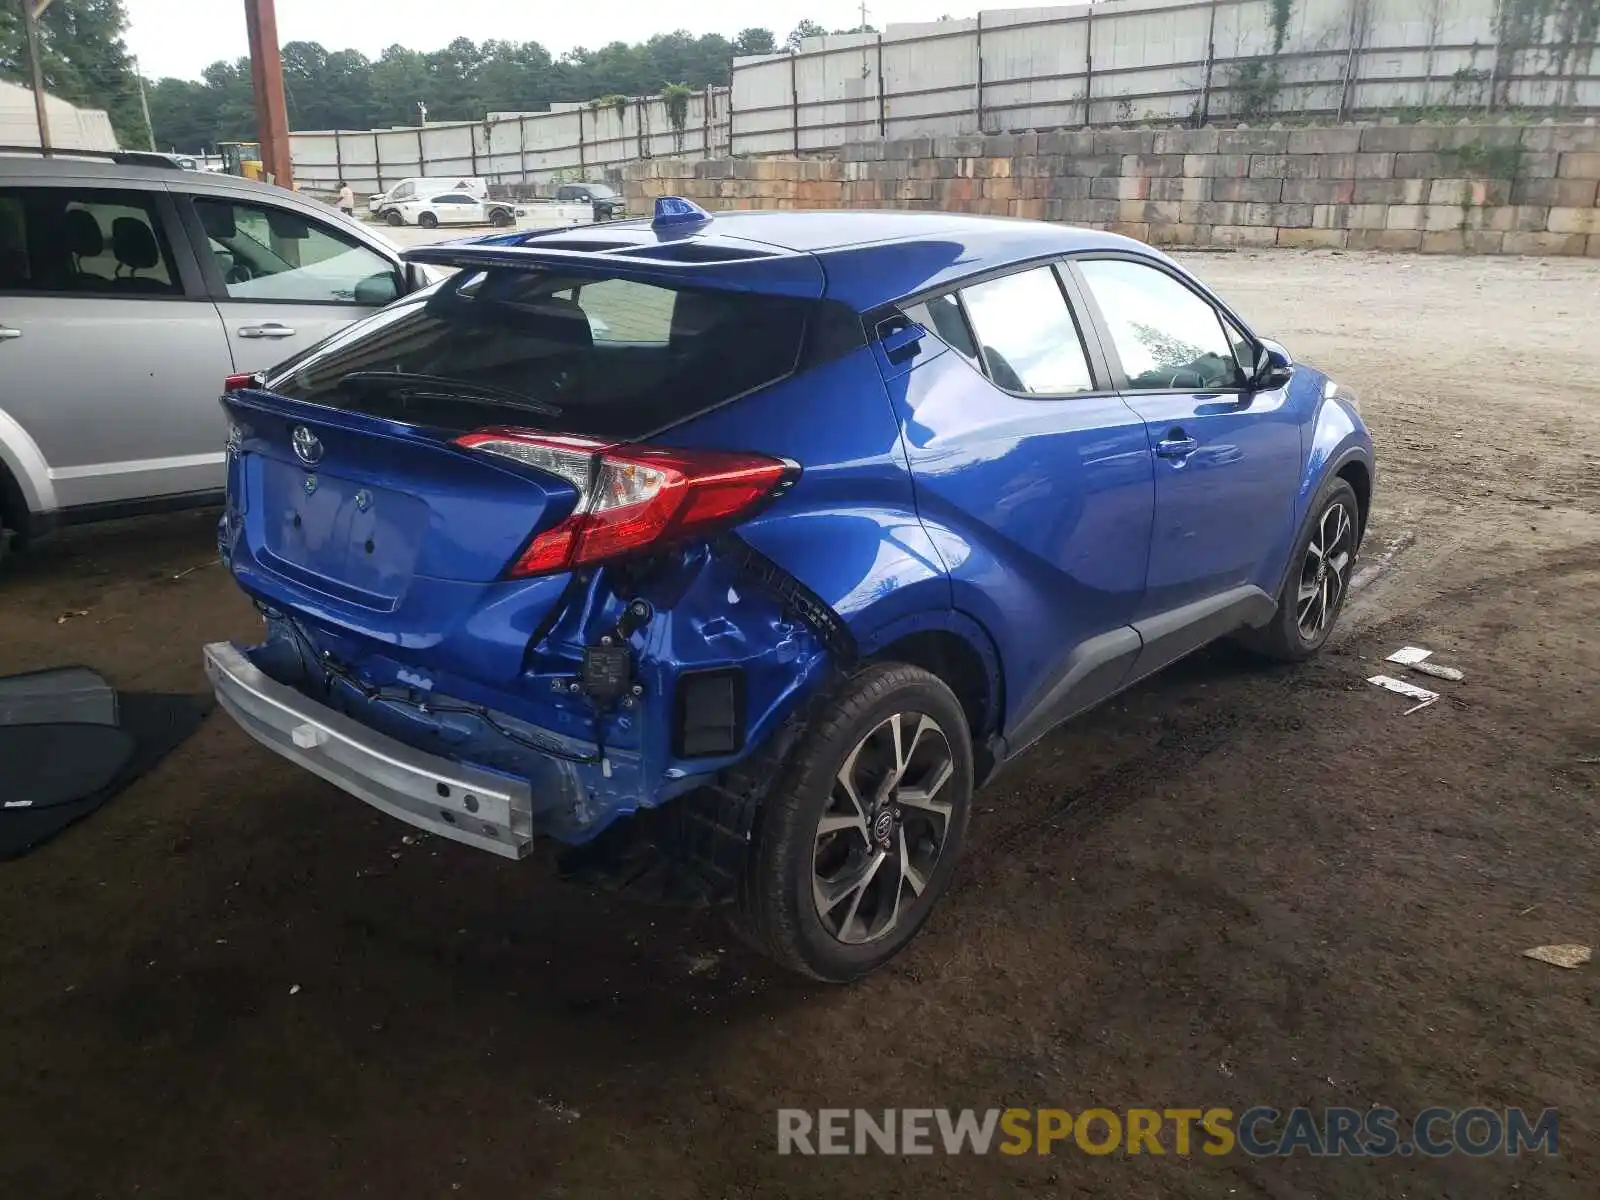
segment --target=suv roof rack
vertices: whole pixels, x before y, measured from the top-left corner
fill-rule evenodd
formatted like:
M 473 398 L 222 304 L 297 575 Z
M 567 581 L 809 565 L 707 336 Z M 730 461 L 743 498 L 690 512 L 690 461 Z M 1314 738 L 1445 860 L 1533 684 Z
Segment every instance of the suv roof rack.
M 63 147 L 42 148 L 38 146 L 0 145 L 0 154 L 26 154 L 44 157 L 82 157 L 106 159 L 118 165 L 131 166 L 147 166 L 178 170 L 184 169 L 169 156 L 160 152 L 94 150 Z

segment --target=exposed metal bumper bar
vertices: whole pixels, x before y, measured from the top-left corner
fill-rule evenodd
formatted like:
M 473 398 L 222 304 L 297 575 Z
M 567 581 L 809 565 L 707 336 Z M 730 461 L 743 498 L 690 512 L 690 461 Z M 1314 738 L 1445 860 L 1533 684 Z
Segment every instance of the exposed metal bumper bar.
M 510 858 L 523 858 L 532 849 L 532 805 L 530 784 L 418 751 L 342 715 L 263 674 L 234 644 L 220 641 L 204 647 L 204 665 L 220 704 L 256 741 L 392 816 L 431 833 Z

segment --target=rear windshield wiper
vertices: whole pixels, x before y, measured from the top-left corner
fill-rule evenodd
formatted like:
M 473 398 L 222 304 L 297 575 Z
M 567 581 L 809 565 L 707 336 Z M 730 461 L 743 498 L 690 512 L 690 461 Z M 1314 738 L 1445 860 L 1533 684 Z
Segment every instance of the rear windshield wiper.
M 561 407 L 489 385 L 442 376 L 406 372 L 352 371 L 339 378 L 338 384 L 380 388 L 399 393 L 407 398 L 424 399 L 477 399 L 503 403 L 545 416 L 558 417 L 565 411 Z

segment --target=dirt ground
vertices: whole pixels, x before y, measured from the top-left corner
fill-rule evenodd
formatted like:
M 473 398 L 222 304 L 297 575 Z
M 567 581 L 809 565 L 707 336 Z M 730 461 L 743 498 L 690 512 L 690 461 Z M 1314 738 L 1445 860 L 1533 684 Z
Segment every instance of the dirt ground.
M 410 832 L 254 746 L 222 714 L 112 805 L 29 857 L 0 867 L 0 1196 L 988 1196 L 1377 1197 L 1593 1196 L 1600 1173 L 1600 961 L 1568 972 L 1520 956 L 1534 944 L 1600 939 L 1600 262 L 1266 254 L 1189 256 L 1261 328 L 1357 387 L 1380 450 L 1379 492 L 1364 563 L 1394 555 L 1351 604 L 1334 647 L 1312 666 L 1265 670 L 1223 649 L 1204 654 L 1047 739 L 982 796 L 960 880 L 917 943 L 883 974 L 846 990 L 794 984 L 731 942 L 715 914 L 684 917 L 557 883 L 543 861 L 514 864 Z M 775 1154 L 777 1107 L 1228 1106 L 1559 1107 L 1560 1157 L 1371 1160 L 1138 1157 L 797 1158 Z M 202 690 L 201 643 L 254 634 L 255 619 L 214 559 L 209 515 L 79 533 L 18 564 L 0 584 L 0 673 L 81 661 L 128 689 Z M 1468 674 L 1423 712 L 1365 683 L 1384 654 L 1413 642 Z

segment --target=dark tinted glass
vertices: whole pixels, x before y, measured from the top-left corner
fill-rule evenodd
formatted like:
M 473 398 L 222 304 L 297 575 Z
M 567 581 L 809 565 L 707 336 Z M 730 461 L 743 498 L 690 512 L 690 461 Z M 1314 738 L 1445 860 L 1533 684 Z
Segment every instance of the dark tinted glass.
M 75 293 L 117 297 L 180 296 L 182 289 L 150 193 L 76 188 L 23 188 L 0 192 L 0 289 Z
M 583 278 L 536 271 L 461 272 L 432 291 L 392 306 L 293 361 L 267 386 L 292 398 L 427 426 L 464 430 L 498 422 L 618 440 L 638 438 L 794 372 L 817 303 L 784 297 L 664 287 L 624 278 Z

